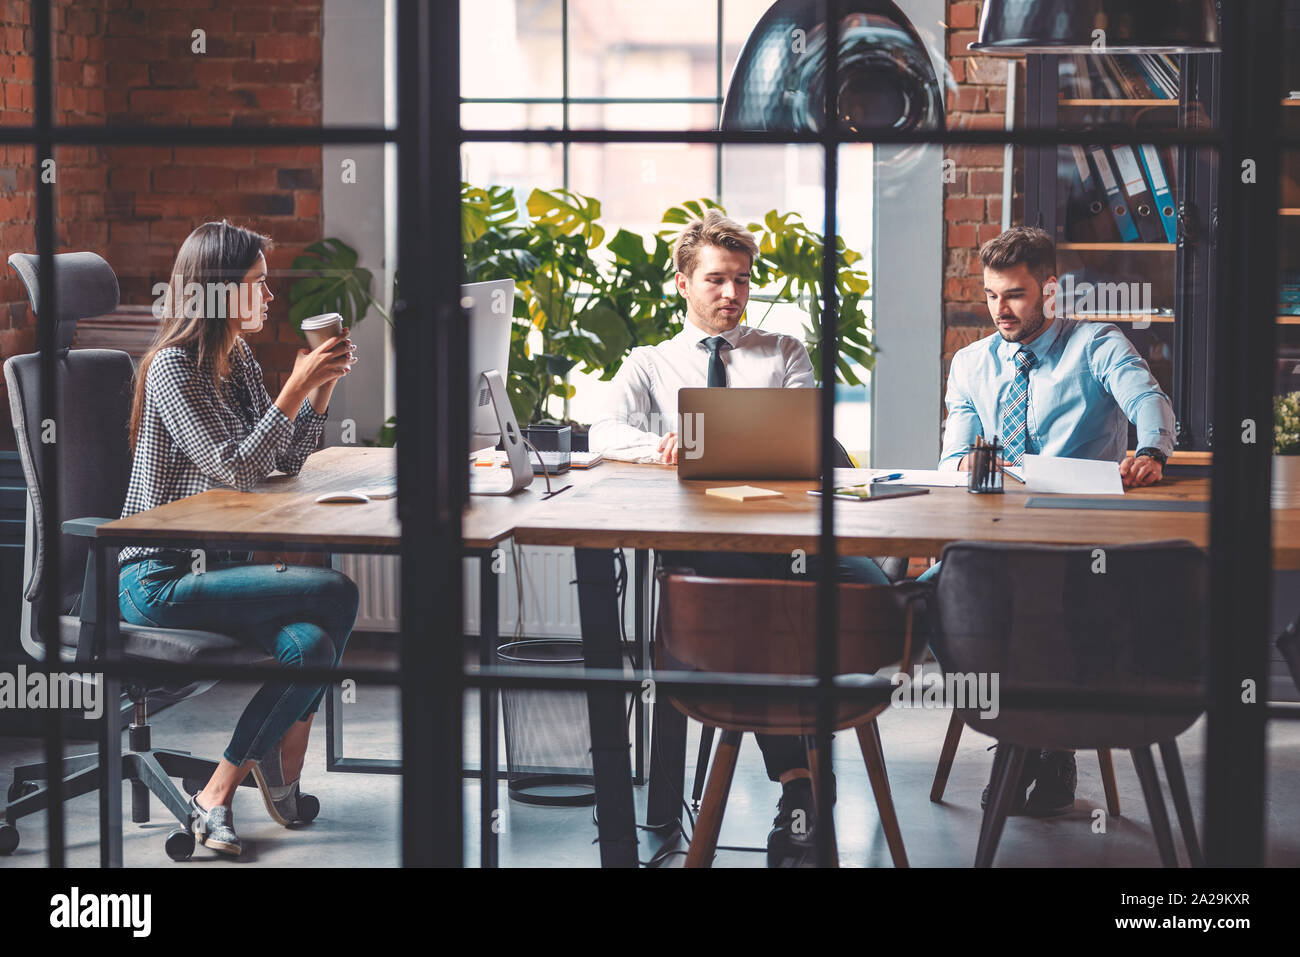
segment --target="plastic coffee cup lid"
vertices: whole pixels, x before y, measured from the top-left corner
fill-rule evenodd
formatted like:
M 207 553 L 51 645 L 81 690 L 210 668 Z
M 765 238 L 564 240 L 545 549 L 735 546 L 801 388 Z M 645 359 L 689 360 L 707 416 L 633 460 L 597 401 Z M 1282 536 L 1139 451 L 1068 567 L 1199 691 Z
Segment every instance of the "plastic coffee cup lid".
M 303 320 L 301 327 L 304 331 L 308 331 L 326 328 L 336 323 L 341 323 L 342 318 L 340 313 L 330 313 L 308 318 Z

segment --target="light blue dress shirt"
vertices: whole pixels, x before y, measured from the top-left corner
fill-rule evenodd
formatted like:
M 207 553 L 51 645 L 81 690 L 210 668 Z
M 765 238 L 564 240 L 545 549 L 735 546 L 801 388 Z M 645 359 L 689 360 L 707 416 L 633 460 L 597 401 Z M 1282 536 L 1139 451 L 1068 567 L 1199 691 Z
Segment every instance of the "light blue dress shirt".
M 1121 462 L 1126 457 L 1129 420 L 1137 427 L 1137 448 L 1156 447 L 1168 456 L 1173 451 L 1175 422 L 1171 402 L 1123 332 L 1113 324 L 1057 319 L 1028 346 L 1038 360 L 1029 375 L 1026 453 Z M 946 399 L 948 412 L 939 469 L 953 471 L 979 435 L 988 440 L 1000 434 L 1002 417 L 1016 371 L 1015 356 L 1022 344 L 1007 341 L 997 332 L 960 350 L 951 362 Z

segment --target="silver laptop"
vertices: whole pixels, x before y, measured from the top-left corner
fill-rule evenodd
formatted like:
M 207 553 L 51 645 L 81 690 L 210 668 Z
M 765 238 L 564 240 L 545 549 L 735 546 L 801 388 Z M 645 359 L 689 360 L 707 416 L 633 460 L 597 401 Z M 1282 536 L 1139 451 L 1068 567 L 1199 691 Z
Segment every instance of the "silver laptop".
M 816 479 L 821 475 L 819 446 L 821 389 L 808 388 L 683 388 L 678 391 L 679 427 L 678 475 L 680 479 Z

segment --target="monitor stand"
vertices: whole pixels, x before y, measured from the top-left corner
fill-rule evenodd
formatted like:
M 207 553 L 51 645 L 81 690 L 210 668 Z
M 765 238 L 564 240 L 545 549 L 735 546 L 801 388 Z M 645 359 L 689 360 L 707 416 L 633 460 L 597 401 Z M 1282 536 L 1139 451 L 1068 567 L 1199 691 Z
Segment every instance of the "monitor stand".
M 490 370 L 481 374 L 486 382 L 509 462 L 509 483 L 497 477 L 502 470 L 491 469 L 493 481 L 475 482 L 475 478 L 487 478 L 471 473 L 470 491 L 471 495 L 511 495 L 529 486 L 533 480 L 534 475 L 506 389 L 504 381 L 499 371 Z

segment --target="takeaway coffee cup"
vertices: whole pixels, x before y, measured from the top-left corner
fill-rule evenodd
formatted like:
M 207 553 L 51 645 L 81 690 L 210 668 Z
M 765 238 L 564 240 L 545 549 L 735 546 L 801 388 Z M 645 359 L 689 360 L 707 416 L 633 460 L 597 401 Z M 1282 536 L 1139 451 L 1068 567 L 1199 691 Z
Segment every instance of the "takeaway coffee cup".
M 331 338 L 342 335 L 342 318 L 340 313 L 328 313 L 305 319 L 302 323 L 301 327 L 311 350 L 318 348 Z

